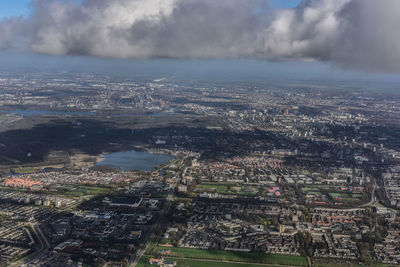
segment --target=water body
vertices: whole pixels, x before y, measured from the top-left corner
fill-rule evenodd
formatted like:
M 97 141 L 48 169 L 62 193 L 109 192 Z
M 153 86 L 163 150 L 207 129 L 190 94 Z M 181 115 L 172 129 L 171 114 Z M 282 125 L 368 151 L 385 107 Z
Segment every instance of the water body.
M 104 159 L 96 164 L 101 165 L 113 167 L 118 167 L 122 169 L 120 170 L 127 171 L 137 170 L 148 171 L 153 171 L 156 167 L 161 165 L 173 159 L 174 157 L 170 155 L 164 154 L 156 154 L 154 153 L 131 150 L 131 151 L 111 153 L 104 156 Z
M 96 115 L 95 113 L 89 112 L 76 112 L 70 111 L 72 112 L 56 111 L 36 110 L 1 110 L 0 112 L 11 113 L 9 114 L 14 114 L 26 117 L 28 116 L 47 115 L 80 115 L 84 116 L 89 115 Z
M 66 115 L 89 116 L 109 116 L 113 117 L 136 116 L 144 116 L 161 117 L 173 114 L 172 112 L 158 112 L 141 114 L 129 113 L 117 114 L 97 113 L 93 112 L 71 111 L 65 111 L 43 110 L 0 110 L 0 112 L 19 115 L 25 117 L 31 116 L 46 115 Z

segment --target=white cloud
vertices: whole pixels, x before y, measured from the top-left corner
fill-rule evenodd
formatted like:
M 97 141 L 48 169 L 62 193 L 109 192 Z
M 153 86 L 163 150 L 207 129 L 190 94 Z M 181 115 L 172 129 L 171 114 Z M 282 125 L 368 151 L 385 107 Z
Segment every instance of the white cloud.
M 175 58 L 254 58 L 274 60 L 296 59 L 305 60 L 326 60 L 344 66 L 381 71 L 400 72 L 400 18 L 398 14 L 400 7 L 400 0 L 304 0 L 296 9 L 269 9 L 256 0 L 84 0 L 80 6 L 73 0 L 34 0 L 33 5 L 33 15 L 28 18 L 13 18 L 0 22 L 0 47 L 4 50 L 28 50 L 38 53 L 63 55 L 76 54 L 101 57 L 134 58 L 168 57 Z

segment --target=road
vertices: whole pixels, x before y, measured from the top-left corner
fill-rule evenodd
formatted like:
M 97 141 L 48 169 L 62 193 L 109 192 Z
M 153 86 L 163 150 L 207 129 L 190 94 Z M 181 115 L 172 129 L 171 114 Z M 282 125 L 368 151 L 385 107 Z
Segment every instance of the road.
M 38 225 L 39 224 L 35 224 L 29 223 L 30 227 L 31 225 L 32 230 L 39 241 L 41 246 L 39 250 L 34 253 L 27 256 L 11 264 L 10 265 L 10 266 L 15 267 L 23 265 L 33 261 L 38 257 L 44 252 L 48 250 L 51 247 L 47 239 L 42 232 Z
M 130 260 L 131 264 L 129 265 L 133 266 L 136 266 L 140 259 L 151 243 L 151 242 L 155 236 L 155 234 L 156 230 L 160 227 L 163 216 L 164 217 L 170 206 L 170 201 L 173 200 L 173 195 L 169 194 L 160 213 L 157 223 L 153 224 L 150 230 L 150 234 L 147 241 L 146 242 L 145 248 L 139 250 L 134 254 L 132 256 Z
M 377 187 L 377 185 L 378 184 L 374 183 L 373 188 L 371 194 L 371 200 L 367 203 L 361 206 L 363 207 L 374 206 L 378 203 L 377 199 L 375 195 L 375 191 Z
M 24 257 L 16 262 L 9 265 L 15 267 L 23 265 L 33 261 L 39 257 L 40 257 L 43 252 L 47 252 L 51 247 L 51 244 L 43 233 L 39 226 L 39 223 L 27 223 L 32 229 L 32 230 L 39 241 L 41 246 L 41 248 L 37 251 Z M 66 211 L 74 208 L 80 204 L 81 203 L 77 203 L 64 207 L 65 208 L 59 210 L 59 212 Z M 53 214 L 55 215 L 52 215 L 47 218 L 42 223 L 49 220 L 54 216 L 57 214 Z
M 162 219 L 165 215 L 168 210 L 169 210 L 171 202 L 174 200 L 174 196 L 171 192 L 166 198 L 166 201 L 160 213 L 157 223 L 153 224 L 150 230 L 150 234 L 151 233 L 145 243 L 146 244 L 144 248 L 139 250 L 134 254 L 131 257 L 129 266 L 136 266 L 140 259 L 143 255 L 150 245 L 155 236 L 155 230 L 159 228 L 161 224 Z M 174 186 L 171 188 L 175 188 L 178 184 L 180 179 L 176 178 L 174 182 Z

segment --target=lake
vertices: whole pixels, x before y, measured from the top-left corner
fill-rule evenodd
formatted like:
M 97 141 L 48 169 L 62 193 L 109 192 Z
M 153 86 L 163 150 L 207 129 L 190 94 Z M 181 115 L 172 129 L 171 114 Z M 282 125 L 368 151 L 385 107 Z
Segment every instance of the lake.
M 100 165 L 114 167 L 119 167 L 123 171 L 130 171 L 134 170 L 151 171 L 157 167 L 173 159 L 174 157 L 170 155 L 164 154 L 156 154 L 154 153 L 131 150 L 131 151 L 111 153 L 105 155 L 103 160 L 95 164 Z

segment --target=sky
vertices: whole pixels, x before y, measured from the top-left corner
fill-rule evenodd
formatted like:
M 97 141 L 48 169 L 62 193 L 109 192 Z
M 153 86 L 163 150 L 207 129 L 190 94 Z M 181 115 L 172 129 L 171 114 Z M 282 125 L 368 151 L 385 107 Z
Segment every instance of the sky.
M 15 0 L 0 2 L 0 69 L 34 68 L 39 69 L 118 69 L 125 70 L 130 67 L 137 72 L 141 66 L 161 72 L 167 71 L 210 73 L 215 70 L 223 76 L 312 78 L 317 79 L 347 79 L 400 81 L 400 18 L 397 13 L 400 8 L 399 0 L 190 0 Z
M 7 0 L 3 0 L 1 1 L 0 2 L 0 19 L 8 17 L 24 15 L 26 16 L 29 15 L 30 11 L 29 4 L 32 0 L 13 0 L 9 1 Z M 278 8 L 292 8 L 297 6 L 301 1 L 302 0 L 271 0 L 271 5 Z
M 301 1 L 302 0 L 271 0 L 270 4 L 275 7 L 282 8 L 292 8 L 297 6 Z
M 0 3 L 0 18 L 2 18 L 14 16 L 27 15 L 29 12 L 29 4 L 30 0 L 11 0 L 13 1 L 2 0 Z

